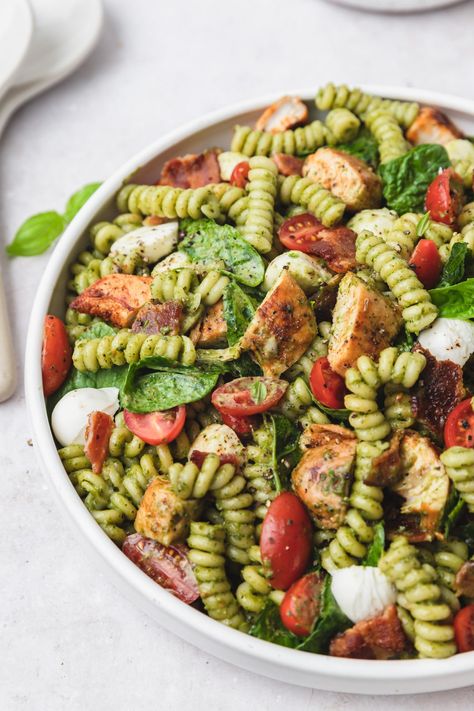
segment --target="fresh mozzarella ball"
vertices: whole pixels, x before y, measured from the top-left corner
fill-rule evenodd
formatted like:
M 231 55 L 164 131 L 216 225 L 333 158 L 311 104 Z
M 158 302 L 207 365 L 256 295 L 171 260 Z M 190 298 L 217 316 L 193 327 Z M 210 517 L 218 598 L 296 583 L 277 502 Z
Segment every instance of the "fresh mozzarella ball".
M 179 269 L 185 267 L 194 267 L 189 258 L 185 252 L 176 251 L 178 252 L 174 252 L 158 263 L 153 269 L 152 274 L 153 276 L 159 273 L 166 272 L 172 269 Z
M 113 243 L 110 252 L 111 257 L 124 256 L 139 255 L 146 263 L 154 263 L 163 257 L 167 256 L 176 248 L 178 240 L 178 221 L 172 221 L 159 225 L 141 227 L 125 234 Z
M 358 234 L 365 230 L 369 231 L 378 236 L 382 237 L 392 228 L 393 224 L 398 218 L 397 213 L 386 208 L 372 210 L 368 209 L 363 210 L 352 217 L 347 224 L 348 227 Z
M 377 567 L 366 566 L 351 566 L 334 571 L 332 576 L 331 587 L 333 595 L 344 614 L 355 623 L 382 613 L 385 608 L 396 601 L 396 589 L 387 578 Z
M 332 275 L 324 265 L 322 260 L 299 251 L 289 251 L 278 256 L 270 262 L 266 270 L 264 280 L 262 286 L 265 291 L 269 291 L 276 282 L 284 269 L 288 269 L 290 274 L 304 291 L 310 292 L 320 285 L 329 281 Z
M 236 433 L 227 425 L 215 423 L 205 427 L 194 441 L 189 452 L 189 459 L 191 459 L 193 451 L 209 453 L 214 453 L 220 456 L 225 455 L 234 455 L 241 465 L 244 460 L 244 448 Z
M 247 156 L 239 152 L 227 151 L 228 152 L 223 152 L 218 155 L 218 160 L 220 171 L 220 176 L 223 181 L 229 181 L 235 167 L 240 163 L 249 160 Z
M 460 319 L 444 318 L 437 318 L 431 327 L 423 331 L 420 335 L 418 341 L 422 347 L 429 351 L 433 356 L 439 360 L 449 360 L 463 367 L 471 355 L 474 351 L 474 323 Z
M 88 416 L 91 412 L 101 411 L 113 416 L 119 408 L 119 389 L 115 387 L 97 388 L 84 388 L 71 391 L 62 397 L 56 405 L 52 413 L 51 421 L 52 429 L 57 440 L 64 446 L 72 444 L 85 444 L 85 432 Z

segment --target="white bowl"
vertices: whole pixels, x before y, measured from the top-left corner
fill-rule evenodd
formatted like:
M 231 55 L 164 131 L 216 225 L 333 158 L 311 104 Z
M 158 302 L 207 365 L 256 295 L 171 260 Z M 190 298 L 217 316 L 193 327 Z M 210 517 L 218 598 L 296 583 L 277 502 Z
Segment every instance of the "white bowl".
M 42 389 L 40 361 L 43 321 L 48 311 L 64 316 L 64 299 L 68 265 L 88 240 L 87 229 L 93 222 L 114 215 L 114 195 L 132 173 L 134 181 L 156 178 L 163 161 L 171 157 L 217 145 L 229 147 L 233 125 L 253 123 L 257 114 L 280 94 L 239 105 L 201 118 L 161 139 L 136 155 L 109 178 L 86 204 L 67 228 L 52 255 L 38 289 L 30 320 L 26 351 L 25 374 L 26 395 L 36 446 L 45 476 L 68 520 L 101 567 L 134 602 L 163 626 L 211 654 L 247 669 L 283 681 L 324 690 L 376 694 L 415 693 L 450 689 L 469 685 L 474 679 L 474 652 L 458 655 L 446 660 L 374 661 L 344 659 L 312 654 L 280 647 L 228 628 L 183 603 L 161 588 L 132 563 L 108 538 L 90 515 L 69 480 L 58 455 L 49 426 Z M 457 124 L 474 135 L 474 102 L 444 95 L 403 88 L 366 86 L 368 92 L 398 99 L 415 100 L 447 110 Z M 295 92 L 312 103 L 312 91 Z

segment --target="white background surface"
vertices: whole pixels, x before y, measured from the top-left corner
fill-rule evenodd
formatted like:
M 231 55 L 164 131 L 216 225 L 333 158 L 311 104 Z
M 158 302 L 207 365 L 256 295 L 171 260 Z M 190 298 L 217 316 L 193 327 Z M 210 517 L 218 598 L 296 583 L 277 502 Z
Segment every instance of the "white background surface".
M 429 14 L 398 17 L 366 14 L 312 0 L 106 0 L 106 26 L 95 53 L 73 77 L 23 108 L 13 119 L 0 142 L 0 241 L 8 242 L 23 219 L 36 212 L 62 208 L 69 195 L 82 184 L 104 178 L 133 153 L 168 130 L 196 116 L 238 100 L 296 86 L 318 86 L 328 80 L 419 86 L 474 98 L 472 30 L 474 15 L 473 2 Z M 463 711 L 474 707 L 474 688 L 417 697 L 379 698 L 320 692 L 278 683 L 235 668 L 206 655 L 158 627 L 123 598 L 87 559 L 46 488 L 32 449 L 21 387 L 13 400 L 0 406 L 0 472 L 2 480 L 0 554 L 0 710 L 64 711 L 188 709 L 211 711 L 257 708 L 261 711 L 298 709 L 368 711 L 383 709 Z M 20 369 L 28 317 L 35 290 L 48 256 L 6 262 L 2 255 Z

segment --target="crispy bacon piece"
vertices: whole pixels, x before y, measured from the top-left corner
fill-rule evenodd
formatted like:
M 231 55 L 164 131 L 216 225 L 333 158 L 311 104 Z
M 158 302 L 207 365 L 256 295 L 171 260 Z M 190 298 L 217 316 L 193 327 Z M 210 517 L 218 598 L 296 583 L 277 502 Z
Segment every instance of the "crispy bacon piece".
M 394 434 L 391 438 L 389 448 L 380 455 L 372 460 L 371 470 L 368 476 L 364 479 L 364 483 L 371 486 L 380 486 L 384 487 L 394 484 L 400 477 L 403 471 L 400 450 L 400 446 L 403 433 L 399 431 Z
M 220 183 L 220 172 L 216 150 L 210 150 L 200 154 L 190 154 L 167 161 L 163 167 L 158 184 L 181 188 L 190 188 L 195 189 L 213 183 Z
M 301 176 L 302 174 L 304 159 L 282 153 L 275 153 L 271 156 L 275 163 L 280 174 L 285 175 L 283 176 L 297 175 Z
M 100 474 L 105 460 L 108 454 L 108 448 L 110 436 L 114 427 L 114 422 L 112 417 L 107 413 L 100 411 L 94 411 L 88 415 L 85 433 L 85 445 L 84 450 L 85 454 L 91 463 L 92 469 L 95 474 Z
M 226 337 L 227 331 L 227 325 L 223 313 L 223 301 L 219 300 L 217 303 L 210 307 L 205 315 L 202 319 L 192 330 L 189 335 L 194 344 L 206 348 L 224 346 L 228 345 Z
M 201 468 L 206 458 L 210 452 L 206 452 L 193 449 L 190 456 L 190 460 L 199 468 Z M 239 456 L 231 453 L 223 453 L 219 455 L 220 463 L 223 464 L 229 463 L 238 468 L 240 464 Z
M 172 335 L 178 335 L 180 331 L 180 325 L 183 312 L 183 305 L 178 301 L 169 301 L 162 304 L 144 304 L 139 310 L 132 325 L 131 330 L 136 333 Z
M 299 97 L 285 96 L 267 107 L 258 119 L 255 126 L 257 130 L 269 132 L 273 134 L 279 133 L 296 127 L 304 123 L 308 120 L 308 109 L 302 100 Z
M 161 217 L 155 215 L 151 215 L 146 217 L 143 221 L 143 225 L 146 226 L 158 226 L 162 224 L 164 224 L 170 221 L 170 219 L 169 218 Z
M 346 227 L 337 227 L 335 228 L 324 228 L 319 231 L 316 239 L 312 246 L 312 254 L 325 260 L 329 268 L 336 273 L 345 273 L 355 268 L 357 264 L 355 254 L 355 246 L 356 234 L 350 229 Z
M 95 282 L 72 301 L 70 307 L 77 311 L 99 317 L 115 326 L 122 328 L 129 326 L 139 308 L 151 298 L 150 287 L 153 278 L 126 274 L 114 274 L 104 277 Z
M 421 423 L 432 433 L 441 440 L 443 435 L 443 429 L 447 416 L 453 409 L 465 396 L 465 389 L 463 383 L 463 372 L 461 367 L 449 360 L 439 361 L 428 351 L 417 344 L 414 349 L 422 353 L 427 358 L 427 364 L 421 375 L 413 398 L 412 405 L 417 420 Z
M 454 139 L 463 137 L 463 133 L 457 128 L 445 114 L 438 109 L 431 107 L 422 107 L 417 117 L 408 130 L 406 134 L 407 139 L 413 144 L 418 145 L 428 143 L 435 143 L 443 145 Z
M 407 641 L 397 614 L 395 605 L 389 605 L 381 615 L 361 621 L 343 633 L 336 636 L 330 644 L 330 655 L 334 656 L 364 659 L 389 659 L 399 655 L 405 648 Z
M 463 564 L 456 575 L 455 582 L 455 587 L 456 591 L 459 595 L 463 595 L 470 598 L 474 598 L 474 560 L 469 560 Z

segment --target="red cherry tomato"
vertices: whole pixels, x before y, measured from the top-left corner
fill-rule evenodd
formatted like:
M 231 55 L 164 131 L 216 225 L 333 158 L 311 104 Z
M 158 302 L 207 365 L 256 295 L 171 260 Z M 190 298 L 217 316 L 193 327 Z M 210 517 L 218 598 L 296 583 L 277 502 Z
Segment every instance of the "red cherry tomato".
M 454 628 L 455 638 L 458 650 L 459 653 L 474 651 L 474 604 L 470 604 L 459 611 L 454 618 Z
M 344 396 L 346 392 L 344 379 L 334 371 L 332 370 L 327 357 L 320 357 L 314 364 L 310 376 L 310 382 L 311 390 L 315 398 L 321 403 L 329 408 L 340 409 L 344 407 Z
M 282 622 L 285 627 L 296 635 L 301 636 L 307 636 L 312 631 L 315 622 L 319 614 L 320 606 L 320 597 L 323 579 L 317 572 L 309 573 L 298 580 L 288 589 L 280 605 L 280 615 Z
M 182 544 L 177 544 L 165 546 L 156 541 L 148 539 L 137 533 L 133 533 L 126 538 L 122 546 L 122 550 L 129 559 L 151 578 L 162 587 L 168 590 L 182 601 L 189 604 L 195 601 L 199 596 L 198 586 L 190 563 L 187 558 L 187 548 Z
M 235 166 L 233 170 L 229 181 L 231 185 L 241 188 L 245 188 L 248 181 L 248 176 L 250 168 L 249 162 L 245 161 L 242 161 Z
M 212 403 L 222 414 L 237 417 L 252 415 L 264 412 L 275 405 L 282 397 L 288 386 L 287 381 L 276 378 L 256 376 L 258 377 L 242 377 L 229 382 L 214 391 L 211 398 Z
M 148 444 L 156 446 L 160 444 L 172 442 L 179 435 L 183 428 L 186 417 L 186 409 L 184 405 L 166 411 L 146 413 L 146 414 L 133 413 L 127 410 L 123 410 L 125 423 L 129 430 L 139 437 Z
M 237 417 L 227 414 L 221 413 L 222 422 L 235 431 L 238 436 L 243 436 L 250 435 L 257 424 L 257 418 L 251 416 Z
M 471 397 L 464 400 L 460 403 L 451 411 L 446 420 L 444 428 L 444 439 L 446 447 L 459 446 L 470 448 L 474 448 L 474 413 L 471 403 Z
M 410 266 L 412 266 L 418 278 L 427 289 L 434 288 L 439 281 L 442 267 L 441 259 L 437 248 L 434 242 L 428 239 L 421 239 L 416 246 L 409 261 Z
M 63 383 L 66 378 L 72 362 L 72 353 L 64 323 L 58 317 L 48 314 L 45 318 L 43 337 L 42 358 L 42 372 L 43 388 L 45 396 L 49 396 L 55 392 Z
M 462 180 L 458 174 L 451 168 L 447 168 L 440 173 L 432 182 L 428 188 L 425 200 L 425 209 L 430 212 L 431 219 L 452 226 L 456 220 L 462 204 L 463 189 Z
M 313 253 L 314 249 L 314 244 L 318 239 L 319 232 L 325 229 L 323 224 L 318 221 L 311 213 L 303 213 L 292 217 L 285 221 L 281 226 L 279 230 L 279 238 L 283 245 L 290 250 L 298 250 L 307 253 Z
M 114 427 L 114 423 L 112 417 L 107 413 L 100 411 L 94 411 L 88 415 L 85 433 L 85 444 L 84 451 L 91 463 L 93 472 L 99 474 L 102 470 L 104 462 L 108 455 L 108 449 L 110 436 Z
M 297 496 L 290 492 L 285 492 L 278 495 L 271 504 L 263 522 L 260 541 L 260 547 L 264 568 L 268 574 L 270 584 L 276 589 L 287 590 L 303 573 L 311 560 L 312 548 L 312 527 L 310 518 L 306 509 Z

